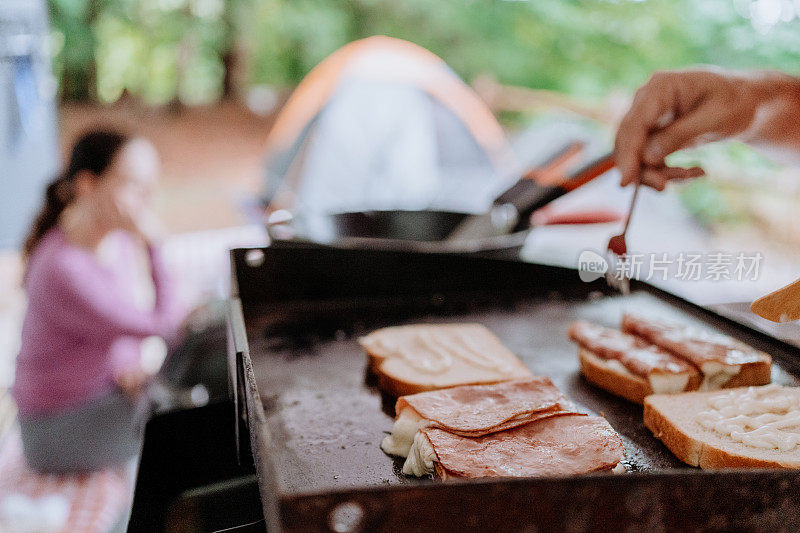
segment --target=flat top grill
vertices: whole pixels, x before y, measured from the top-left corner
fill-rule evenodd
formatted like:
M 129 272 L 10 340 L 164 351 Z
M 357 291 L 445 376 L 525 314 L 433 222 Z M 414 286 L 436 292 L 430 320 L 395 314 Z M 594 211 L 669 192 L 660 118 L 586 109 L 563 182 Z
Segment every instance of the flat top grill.
M 264 250 L 267 258 L 256 268 L 244 261 L 245 250 L 233 251 L 246 335 L 242 378 L 253 448 L 264 491 L 274 493 L 264 505 L 278 508 L 284 528 L 296 527 L 286 516 L 303 516 L 304 528 L 313 523 L 315 504 L 326 513 L 331 499 L 382 494 L 384 501 L 398 495 L 383 489 L 464 487 L 460 484 L 413 479 L 400 474 L 402 460 L 385 455 L 378 446 L 393 424 L 394 399 L 378 390 L 375 378 L 367 371 L 366 357 L 356 338 L 378 327 L 408 323 L 478 322 L 490 328 L 535 374 L 546 375 L 585 412 L 603 415 L 621 435 L 627 450 L 625 464 L 631 473 L 622 476 L 600 475 L 544 480 L 571 486 L 594 482 L 595 490 L 613 493 L 602 484 L 613 483 L 621 491 L 634 490 L 637 473 L 671 473 L 690 484 L 703 479 L 694 489 L 707 492 L 716 481 L 677 460 L 642 424 L 642 408 L 590 385 L 580 376 L 576 346 L 567 339 L 567 327 L 577 318 L 617 327 L 624 311 L 641 313 L 713 329 L 733 336 L 773 355 L 773 383 L 798 385 L 798 349 L 640 283 L 630 295 L 610 295 L 601 282 L 581 284 L 575 272 L 560 268 L 490 260 L 441 257 L 435 260 L 389 254 L 386 264 L 380 265 L 383 252 L 371 258 L 345 251 L 304 250 Z M 301 292 L 316 280 L 321 283 L 327 278 L 328 284 L 339 284 L 342 292 L 315 299 Z M 427 287 L 405 283 L 425 273 L 431 278 Z M 516 481 L 498 480 L 496 486 L 511 487 Z M 618 526 L 623 517 L 608 518 Z M 488 277 L 482 270 L 501 274 Z M 292 296 L 292 281 L 299 296 Z M 451 271 L 451 279 L 438 278 Z M 471 264 L 455 266 L 460 260 Z
M 276 445 L 271 449 L 281 489 L 286 492 L 325 491 L 337 488 L 414 482 L 400 472 L 403 460 L 385 455 L 379 448 L 380 441 L 392 427 L 394 416 L 394 399 L 379 390 L 372 375 L 366 370 L 366 357 L 354 334 L 340 330 L 337 338 L 308 343 L 308 339 L 266 336 L 263 328 L 255 328 L 248 334 L 257 387 L 261 392 L 268 427 Z M 591 385 L 580 375 L 576 346 L 567 339 L 567 329 L 572 321 L 581 318 L 611 326 L 618 325 L 624 310 L 641 311 L 650 316 L 661 316 L 698 324 L 701 320 L 688 318 L 671 305 L 644 291 L 638 291 L 628 296 L 607 297 L 593 301 L 563 300 L 556 297 L 521 302 L 510 309 L 495 309 L 450 316 L 420 316 L 404 322 L 477 322 L 486 325 L 537 375 L 546 375 L 586 412 L 604 415 L 622 437 L 627 451 L 625 463 L 629 471 L 646 471 L 688 467 L 675 458 L 642 423 L 642 408 Z M 773 382 L 797 386 L 798 380 L 777 363 L 773 367 Z

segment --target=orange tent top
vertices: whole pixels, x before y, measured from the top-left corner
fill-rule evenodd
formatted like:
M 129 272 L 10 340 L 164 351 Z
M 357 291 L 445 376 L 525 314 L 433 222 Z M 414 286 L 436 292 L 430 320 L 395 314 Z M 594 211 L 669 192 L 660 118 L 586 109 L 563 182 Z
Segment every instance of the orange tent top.
M 353 65 L 369 62 L 371 68 L 358 71 L 361 77 L 367 76 L 378 81 L 390 81 L 417 86 L 439 101 L 462 121 L 481 147 L 497 162 L 507 150 L 506 138 L 501 127 L 487 106 L 447 65 L 443 60 L 431 52 L 415 44 L 400 39 L 383 36 L 375 36 L 351 42 L 342 47 L 315 66 L 296 88 L 280 113 L 267 139 L 267 154 L 287 150 L 297 139 L 307 124 L 315 118 L 332 95 L 338 83 Z M 382 68 L 389 56 L 405 64 L 410 63 L 414 68 Z

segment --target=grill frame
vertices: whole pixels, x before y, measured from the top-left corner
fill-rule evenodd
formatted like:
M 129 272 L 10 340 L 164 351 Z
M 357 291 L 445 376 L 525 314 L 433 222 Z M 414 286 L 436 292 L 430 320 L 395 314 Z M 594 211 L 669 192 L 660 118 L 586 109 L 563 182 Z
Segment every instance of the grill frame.
M 232 389 L 237 407 L 237 424 L 248 424 L 250 440 L 239 445 L 252 447 L 268 531 L 328 531 L 355 523 L 333 524 L 342 504 L 361 511 L 357 530 L 394 531 L 401 527 L 408 530 L 499 531 L 635 529 L 762 530 L 800 529 L 800 472 L 760 470 L 707 472 L 685 467 L 617 475 L 605 474 L 559 478 L 400 483 L 391 487 L 377 483 L 349 487 L 287 486 L 285 465 L 275 460 L 283 448 L 285 435 L 272 430 L 270 421 L 282 392 L 263 390 L 265 381 L 258 376 L 264 349 L 255 336 L 268 329 L 268 337 L 292 338 L 302 331 L 347 329 L 354 320 L 381 314 L 378 325 L 422 317 L 449 317 L 472 313 L 495 313 L 521 301 L 549 302 L 601 301 L 611 294 L 601 279 L 588 284 L 580 282 L 576 271 L 567 268 L 476 257 L 327 247 L 282 245 L 278 247 L 231 250 L 233 294 L 228 310 Z M 676 311 L 770 353 L 787 376 L 800 376 L 800 349 L 641 282 L 632 282 L 632 290 L 657 299 Z M 341 342 L 322 335 L 311 340 L 312 345 Z M 343 464 L 346 470 L 369 465 Z M 368 376 L 364 377 L 363 387 L 371 387 Z M 360 328 L 374 327 L 368 320 Z M 339 398 L 347 400 L 347 390 Z

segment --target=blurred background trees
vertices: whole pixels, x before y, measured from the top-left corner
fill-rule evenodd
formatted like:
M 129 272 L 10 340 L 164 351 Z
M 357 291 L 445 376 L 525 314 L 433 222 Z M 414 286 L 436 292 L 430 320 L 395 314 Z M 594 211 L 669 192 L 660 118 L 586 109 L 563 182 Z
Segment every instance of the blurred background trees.
M 62 108 L 63 123 L 80 122 L 93 103 L 112 103 L 122 99 L 141 108 L 195 109 L 198 104 L 229 102 L 262 114 L 265 127 L 240 114 L 224 122 L 245 121 L 245 131 L 267 129 L 276 104 L 322 59 L 349 41 L 379 33 L 410 40 L 441 56 L 465 81 L 472 82 L 509 129 L 525 128 L 541 109 L 553 104 L 593 118 L 608 139 L 613 135 L 614 123 L 631 92 L 655 70 L 710 64 L 736 69 L 771 68 L 800 73 L 800 0 L 263 0 L 50 0 L 53 60 L 61 102 L 81 105 Z M 800 196 L 798 169 L 779 167 L 741 145 L 710 146 L 687 156 L 703 165 L 709 177 L 683 186 L 679 191 L 688 209 L 711 228 L 766 228 L 769 235 L 800 248 L 800 228 L 800 224 L 787 224 L 788 219 L 795 220 Z M 536 90 L 544 105 L 503 106 L 492 100 L 494 87 L 513 86 L 513 93 L 529 103 L 529 90 Z M 247 144 L 241 137 L 232 146 Z
M 788 0 L 541 0 L 522 2 L 490 0 L 164 0 L 51 0 L 52 46 L 62 99 L 113 102 L 126 93 L 152 105 L 178 101 L 187 104 L 209 103 L 256 85 L 284 88 L 293 86 L 320 60 L 349 41 L 374 34 L 386 34 L 416 42 L 440 56 L 467 80 L 488 72 L 501 83 L 563 92 L 581 98 L 599 98 L 613 88 L 631 89 L 642 82 L 653 70 L 706 63 L 735 68 L 778 68 L 790 71 L 800 71 L 800 24 L 796 22 L 798 4 Z

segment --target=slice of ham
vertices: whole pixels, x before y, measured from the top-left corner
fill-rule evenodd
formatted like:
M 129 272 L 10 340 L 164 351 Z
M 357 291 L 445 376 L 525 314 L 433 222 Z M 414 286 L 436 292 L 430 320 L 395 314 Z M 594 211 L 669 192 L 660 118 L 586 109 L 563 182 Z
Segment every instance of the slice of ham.
M 556 388 L 548 377 L 536 377 L 531 379 L 506 382 L 492 385 L 463 386 L 400 397 L 395 405 L 398 414 L 408 407 L 413 408 L 422 418 L 431 421 L 428 425 L 444 429 L 455 434 L 465 436 L 478 436 L 511 428 L 537 420 L 564 414 L 577 413 L 577 409 L 573 403 Z
M 675 324 L 652 320 L 625 314 L 623 317 L 621 327 L 623 331 L 636 335 L 651 343 L 668 351 L 702 368 L 703 363 L 716 362 L 726 365 L 742 365 L 750 363 L 763 363 L 772 364 L 770 356 L 728 336 Z
M 694 366 L 664 350 L 650 344 L 643 339 L 622 331 L 593 324 L 583 321 L 572 323 L 568 333 L 570 339 L 591 352 L 603 359 L 617 360 L 632 374 L 645 378 L 654 373 L 683 374 L 688 373 L 697 375 L 697 370 Z
M 625 449 L 620 437 L 603 417 L 583 415 L 568 415 L 550 418 L 504 431 L 476 438 L 461 437 L 437 428 L 425 428 L 421 430 L 429 441 L 436 456 L 435 467 L 438 478 L 524 477 L 571 475 L 614 469 L 625 457 Z

